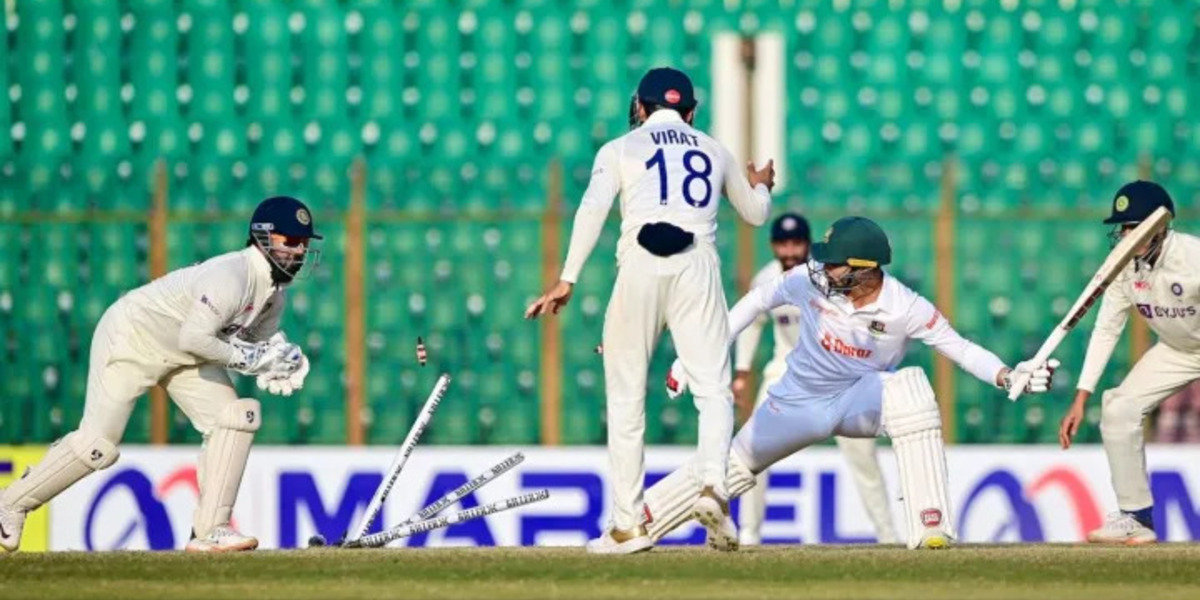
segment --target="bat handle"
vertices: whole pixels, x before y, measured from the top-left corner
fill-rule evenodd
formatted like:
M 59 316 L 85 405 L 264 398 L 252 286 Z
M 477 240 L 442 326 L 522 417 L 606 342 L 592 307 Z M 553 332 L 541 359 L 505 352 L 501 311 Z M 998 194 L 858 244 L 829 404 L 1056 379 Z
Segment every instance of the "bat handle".
M 1016 401 L 1022 394 L 1024 389 L 1028 383 L 1031 374 L 1024 373 L 1014 373 L 1011 383 L 1011 387 L 1008 393 L 1008 399 L 1011 401 Z

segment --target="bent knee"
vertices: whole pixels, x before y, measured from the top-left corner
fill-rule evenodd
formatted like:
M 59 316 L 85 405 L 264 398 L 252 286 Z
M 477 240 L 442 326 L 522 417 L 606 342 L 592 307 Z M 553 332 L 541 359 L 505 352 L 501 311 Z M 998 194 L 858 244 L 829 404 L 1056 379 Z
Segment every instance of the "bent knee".
M 1139 403 L 1133 398 L 1121 392 L 1119 388 L 1103 392 L 1100 426 L 1101 432 L 1106 435 L 1126 433 L 1135 430 L 1140 430 L 1145 413 Z

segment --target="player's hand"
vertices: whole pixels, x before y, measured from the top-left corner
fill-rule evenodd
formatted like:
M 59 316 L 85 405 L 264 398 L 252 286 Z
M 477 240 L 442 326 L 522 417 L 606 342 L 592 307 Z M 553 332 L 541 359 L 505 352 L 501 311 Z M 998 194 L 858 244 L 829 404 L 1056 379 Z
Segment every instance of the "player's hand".
M 1039 365 L 1031 361 L 1022 361 L 1013 369 L 1002 374 L 1003 389 L 1010 391 L 1016 379 L 1022 374 L 1028 374 L 1028 379 L 1021 393 L 1038 394 L 1048 392 L 1051 387 L 1054 373 L 1061 363 L 1053 358 Z
M 565 281 L 559 281 L 558 283 L 530 305 L 525 312 L 525 318 L 533 320 L 544 314 L 558 314 L 563 307 L 569 302 L 573 292 L 573 284 Z
M 276 364 L 276 368 L 258 376 L 256 382 L 258 387 L 274 395 L 290 396 L 297 391 L 303 388 L 306 377 L 310 370 L 309 360 L 299 350 L 298 346 L 292 345 L 295 350 L 292 355 L 285 357 L 285 361 Z
M 280 340 L 273 336 L 270 340 L 263 342 L 247 342 L 233 337 L 228 341 L 233 347 L 234 353 L 227 367 L 247 375 L 256 375 L 272 372 L 280 373 L 285 372 L 289 375 L 298 369 L 303 355 L 298 346 Z
M 740 414 L 748 414 L 753 407 L 750 392 L 750 372 L 746 371 L 737 371 L 732 382 L 731 389 L 733 393 L 735 404 Z
M 760 184 L 765 185 L 769 190 L 773 189 L 775 182 L 775 172 L 772 158 L 761 170 L 756 170 L 752 161 L 747 163 L 747 178 L 752 188 Z
M 672 364 L 665 379 L 665 386 L 669 398 L 674 399 L 686 392 L 688 385 L 686 375 L 679 359 L 675 359 Z
M 1086 402 L 1091 394 L 1083 390 L 1078 390 L 1076 396 L 1076 398 L 1069 409 L 1060 422 L 1059 437 L 1060 444 L 1063 449 L 1069 449 L 1077 432 L 1084 419 Z

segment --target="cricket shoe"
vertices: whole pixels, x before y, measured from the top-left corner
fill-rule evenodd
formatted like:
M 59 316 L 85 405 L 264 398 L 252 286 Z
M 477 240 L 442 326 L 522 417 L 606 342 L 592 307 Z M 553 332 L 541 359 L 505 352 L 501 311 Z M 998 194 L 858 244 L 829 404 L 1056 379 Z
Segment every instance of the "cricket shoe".
M 20 542 L 26 515 L 24 511 L 19 510 L 0 505 L 0 547 L 9 552 L 14 552 L 18 550 Z
M 728 502 L 718 497 L 711 486 L 705 487 L 693 508 L 693 517 L 707 529 L 707 543 L 710 548 L 720 551 L 737 551 L 739 546 L 738 530 L 731 517 Z
M 632 530 L 621 530 L 613 527 L 599 537 L 589 541 L 586 546 L 586 551 L 590 554 L 631 554 L 650 550 L 654 544 L 644 526 L 639 526 Z
M 207 536 L 200 538 L 192 538 L 185 547 L 186 552 L 210 552 L 214 553 L 248 551 L 256 549 L 260 542 L 254 537 L 241 534 L 228 525 L 216 526 Z
M 1141 523 L 1130 514 L 1118 511 L 1109 514 L 1104 525 L 1088 534 L 1088 541 L 1092 543 L 1103 544 L 1138 545 L 1156 543 L 1157 539 L 1155 532 Z

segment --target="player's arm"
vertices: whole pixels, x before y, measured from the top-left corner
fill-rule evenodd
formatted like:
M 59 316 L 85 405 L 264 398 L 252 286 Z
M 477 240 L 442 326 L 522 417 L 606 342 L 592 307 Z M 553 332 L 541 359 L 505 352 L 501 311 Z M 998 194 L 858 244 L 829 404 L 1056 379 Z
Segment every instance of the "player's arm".
M 918 296 L 908 313 L 907 334 L 910 338 L 916 339 L 933 348 L 940 354 L 948 358 L 960 367 L 985 383 L 998 387 L 1004 387 L 1004 376 L 1009 370 L 1000 358 L 993 353 L 961 336 L 949 323 L 945 317 L 925 298 Z
M 211 269 L 201 274 L 191 285 L 194 300 L 180 328 L 178 343 L 181 350 L 197 357 L 204 361 L 226 365 L 230 364 L 238 353 L 233 344 L 218 337 L 220 331 L 241 309 L 241 298 L 244 284 L 235 272 Z
M 724 193 L 743 220 L 755 226 L 759 226 L 766 222 L 770 214 L 771 206 L 770 191 L 774 184 L 775 175 L 772 159 L 760 170 L 755 169 L 752 162 L 747 164 L 745 176 L 736 160 L 728 150 L 722 147 L 721 156 L 725 164 Z
M 220 332 L 243 308 L 242 298 L 245 288 L 244 274 L 231 270 L 210 269 L 199 276 L 192 284 L 192 294 L 195 299 L 181 325 L 178 342 L 180 349 L 204 361 L 224 365 L 229 368 L 247 374 L 256 374 L 268 370 L 282 359 L 284 345 L 272 345 L 266 342 L 249 342 L 231 338 L 227 342 L 219 337 Z
M 284 293 L 279 293 L 276 298 L 272 299 L 271 303 L 264 312 L 258 318 L 253 326 L 242 337 L 247 341 L 265 341 L 280 331 L 280 325 L 286 302 Z
M 755 318 L 742 333 L 736 336 L 735 349 L 735 370 L 740 376 L 747 375 L 752 368 L 755 355 L 762 336 L 763 329 L 770 320 L 769 315 L 764 313 Z M 753 290 L 771 282 L 774 278 L 770 276 L 770 271 L 763 269 L 751 281 L 750 289 Z
M 258 387 L 275 395 L 291 396 L 294 392 L 302 388 L 310 369 L 309 361 L 298 344 L 291 344 L 280 328 L 280 324 L 286 303 L 285 294 L 279 293 L 251 327 L 241 335 L 242 340 L 234 340 L 235 345 L 238 341 L 257 343 L 265 343 L 269 346 L 278 346 L 286 348 L 283 360 L 279 360 L 269 368 L 259 372 L 256 381 Z
M 1072 405 L 1060 423 L 1059 437 L 1062 448 L 1068 448 L 1083 419 L 1086 403 L 1090 399 L 1124 329 L 1132 304 L 1120 279 L 1109 286 L 1103 295 L 1091 337 L 1085 355 L 1084 361 L 1080 371 L 1075 398 Z
M 758 346 L 765 326 L 770 320 L 768 314 L 761 314 L 736 338 L 735 349 L 735 372 L 731 387 L 734 395 L 735 403 L 744 414 L 748 414 L 752 407 L 753 401 L 750 395 L 751 371 Z
M 800 266 L 773 278 L 753 288 L 739 300 L 729 311 L 730 344 L 735 344 L 744 332 L 754 326 L 760 331 L 756 336 L 755 345 L 770 311 L 790 302 L 801 286 L 809 285 L 807 267 Z
M 739 336 L 757 320 L 767 315 L 771 310 L 789 302 L 800 286 L 809 285 L 807 268 L 797 267 L 751 290 L 740 299 L 729 312 L 729 343 L 734 344 Z M 687 381 L 680 362 L 677 358 L 670 367 L 667 377 L 666 384 L 669 396 L 675 398 L 687 390 Z
M 614 200 L 620 190 L 619 155 L 617 146 L 621 143 L 618 139 L 605 144 L 597 154 L 588 187 L 575 214 L 567 256 L 558 283 L 527 308 L 525 318 L 534 319 L 548 312 L 556 314 L 568 303 L 575 284 L 584 265 L 598 242 Z

